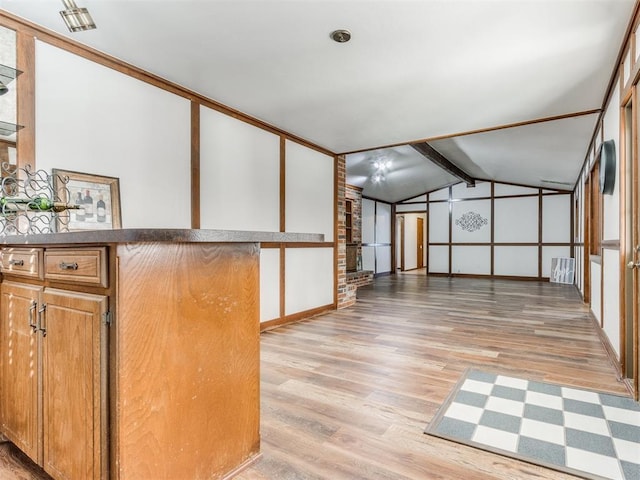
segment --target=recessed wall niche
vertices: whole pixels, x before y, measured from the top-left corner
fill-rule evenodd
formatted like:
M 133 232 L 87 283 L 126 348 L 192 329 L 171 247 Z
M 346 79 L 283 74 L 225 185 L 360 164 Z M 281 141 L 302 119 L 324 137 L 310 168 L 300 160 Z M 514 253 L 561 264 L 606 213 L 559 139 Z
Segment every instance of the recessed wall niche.
M 0 95 L 0 122 L 5 122 L 6 124 L 15 125 L 17 120 L 17 102 L 15 74 L 16 60 L 16 31 L 0 26 L 0 83 L 0 92 L 5 91 L 5 93 Z M 0 162 L 16 163 L 16 150 L 15 146 L 16 138 L 16 134 L 7 132 L 4 129 L 0 131 Z M 0 126 L 5 124 L 0 123 Z
M 8 91 L 0 96 L 0 121 L 11 123 L 15 124 L 17 108 L 16 83 L 11 73 L 16 67 L 16 32 L 8 28 L 0 26 L 0 82 L 8 88 Z M 0 139 L 15 142 L 16 137 L 15 133 L 11 135 L 0 135 Z

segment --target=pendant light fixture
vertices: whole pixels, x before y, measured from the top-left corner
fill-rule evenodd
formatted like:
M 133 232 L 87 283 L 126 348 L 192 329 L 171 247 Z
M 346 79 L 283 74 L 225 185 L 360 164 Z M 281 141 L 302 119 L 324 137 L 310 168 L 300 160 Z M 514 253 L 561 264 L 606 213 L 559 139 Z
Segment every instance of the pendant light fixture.
M 60 13 L 66 25 L 71 32 L 75 32 L 93 29 L 95 29 L 96 25 L 93 20 L 87 9 L 77 7 L 74 0 L 62 0 L 66 10 L 60 11 Z

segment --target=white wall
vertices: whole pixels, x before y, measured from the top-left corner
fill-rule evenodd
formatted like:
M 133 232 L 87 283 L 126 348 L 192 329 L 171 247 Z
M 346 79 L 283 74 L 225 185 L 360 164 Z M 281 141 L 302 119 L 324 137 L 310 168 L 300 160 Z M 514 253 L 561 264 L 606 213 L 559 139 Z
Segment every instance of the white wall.
M 128 228 L 188 228 L 191 222 L 190 207 L 190 101 L 40 41 L 36 41 L 36 156 L 37 168 L 49 171 L 55 168 L 120 178 L 120 186 L 123 227 Z
M 387 273 L 391 272 L 392 268 L 391 259 L 392 255 L 391 240 L 391 205 L 386 203 L 364 198 L 362 202 L 362 251 L 363 269 L 372 271 L 376 274 Z
M 48 171 L 55 168 L 120 178 L 120 184 L 123 228 L 191 228 L 191 101 L 46 43 L 36 41 L 36 168 Z M 326 242 L 334 242 L 334 199 L 335 171 L 334 158 L 289 140 L 285 142 L 285 184 L 281 186 L 280 164 L 281 153 L 280 136 L 210 108 L 200 106 L 200 228 L 269 231 L 280 231 L 281 187 L 284 191 L 285 232 L 324 233 Z M 282 259 L 280 247 L 261 250 L 260 321 L 278 319 L 283 308 L 286 316 L 333 305 L 334 299 L 334 249 L 332 244 L 285 249 Z M 380 251 L 380 264 L 384 266 L 386 251 Z M 385 236 L 385 229 L 378 229 L 377 236 Z
M 279 318 L 280 314 L 280 250 L 276 248 L 270 249 L 262 248 L 260 254 L 260 320 L 261 322 Z
M 362 203 L 361 227 L 362 241 L 363 244 L 371 244 L 376 242 L 375 236 L 376 210 L 376 202 L 369 199 L 363 198 Z
M 334 242 L 334 158 L 291 141 L 287 140 L 285 146 L 285 223 L 287 232 L 310 233 L 320 233 L 325 235 L 325 242 Z M 285 252 L 285 316 L 332 304 L 334 296 L 334 248 L 287 248 Z
M 427 211 L 427 206 L 426 201 L 422 203 L 399 204 L 396 205 L 396 212 L 398 213 L 410 212 Z
M 571 242 L 571 220 L 571 197 L 568 195 L 556 195 L 552 196 L 543 196 L 542 242 L 546 243 Z
M 325 235 L 325 241 L 333 242 L 334 230 L 334 161 L 333 157 L 320 153 L 309 148 L 287 140 L 285 148 L 286 161 L 285 174 L 286 178 L 285 207 L 286 232 L 303 233 L 321 233 Z
M 516 198 L 501 198 L 495 200 L 495 241 L 499 243 L 503 242 L 508 243 L 531 243 L 538 242 L 538 195 L 533 196 Z
M 276 135 L 219 112 L 205 107 L 200 107 L 200 124 L 201 227 L 211 229 L 270 231 L 279 231 L 280 181 L 280 138 Z
M 289 315 L 318 307 L 333 304 L 334 271 L 333 248 L 287 248 L 286 252 L 285 293 L 285 315 Z
M 486 275 L 490 274 L 491 268 L 491 249 L 487 246 L 452 246 L 452 273 L 462 273 L 482 275 Z
M 602 327 L 612 347 L 619 358 L 621 345 L 620 326 L 620 267 L 619 263 L 620 249 L 615 242 L 620 240 L 620 110 L 618 106 L 619 96 L 619 87 L 617 83 L 604 114 L 602 124 L 602 133 L 605 141 L 613 139 L 615 143 L 616 173 L 614 192 L 610 195 L 603 195 L 602 224 L 603 231 L 602 236 L 603 242 L 610 242 L 602 248 L 601 264 L 594 268 L 592 262 L 591 291 L 591 309 L 598 320 L 602 323 Z M 599 149 L 600 143 L 598 138 L 597 146 Z
M 543 191 L 541 196 L 540 189 L 495 183 L 492 190 L 490 182 L 479 182 L 475 188 L 469 188 L 462 183 L 450 187 L 452 201 L 442 201 L 449 198 L 449 188 L 430 193 L 428 215 L 429 273 L 512 276 L 540 278 L 549 276 L 552 258 L 571 256 L 571 195 L 548 190 Z M 540 212 L 540 200 L 543 208 Z
M 452 243 L 491 243 L 491 224 L 492 220 L 490 200 L 470 200 L 468 201 L 452 203 Z M 471 222 L 478 222 L 476 225 Z
M 601 304 L 602 300 L 601 295 L 601 279 L 602 271 L 601 264 L 596 262 L 590 262 L 590 273 L 591 277 L 590 288 L 590 305 L 591 311 L 598 323 L 601 323 Z
M 615 140 L 616 175 L 613 195 L 603 195 L 603 240 L 619 240 L 620 218 L 619 212 L 620 194 L 620 150 L 621 148 L 619 140 L 620 136 L 620 110 L 616 106 L 619 96 L 619 86 L 616 86 L 611 97 L 615 100 L 609 104 L 603 117 L 603 133 L 605 141 L 611 139 Z
M 448 225 L 449 219 L 449 202 L 439 202 L 437 203 L 430 203 L 428 212 L 429 226 L 429 235 L 428 239 L 429 243 L 446 243 L 450 242 Z M 447 228 L 443 227 L 447 224 Z
M 602 320 L 603 328 L 608 338 L 618 357 L 620 356 L 620 308 L 619 297 L 620 291 L 619 286 L 620 270 L 619 255 L 618 250 L 608 249 L 603 251 L 602 262 L 602 276 L 604 289 L 603 290 Z

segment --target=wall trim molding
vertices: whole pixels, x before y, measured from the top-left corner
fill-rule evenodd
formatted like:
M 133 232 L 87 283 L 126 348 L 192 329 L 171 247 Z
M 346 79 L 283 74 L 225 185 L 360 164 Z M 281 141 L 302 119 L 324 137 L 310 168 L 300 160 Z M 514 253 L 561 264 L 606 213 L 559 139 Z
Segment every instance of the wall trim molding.
M 334 152 L 267 123 L 257 118 L 216 101 L 140 68 L 68 38 L 0 9 L 0 24 L 12 29 L 21 34 L 29 35 L 34 38 L 86 59 L 167 91 L 176 95 L 187 99 L 277 135 L 282 135 L 290 140 L 327 155 L 335 156 Z
M 560 115 L 548 117 L 543 117 L 515 123 L 501 125 L 475 130 L 465 131 L 413 140 L 408 142 L 397 143 L 378 146 L 370 148 L 345 152 L 341 152 L 340 155 L 345 155 L 364 152 L 368 150 L 390 148 L 405 145 L 410 143 L 412 144 L 447 139 L 455 137 L 471 135 L 480 133 L 484 133 L 511 128 L 547 122 L 582 116 L 601 113 L 601 109 L 593 109 L 591 110 L 581 111 Z
M 272 329 L 297 322 L 301 320 L 306 320 L 324 313 L 335 310 L 334 304 L 329 304 L 324 306 L 318 307 L 313 309 L 295 313 L 295 314 L 286 315 L 280 318 L 271 320 L 264 321 L 260 323 L 260 331 L 261 333 Z

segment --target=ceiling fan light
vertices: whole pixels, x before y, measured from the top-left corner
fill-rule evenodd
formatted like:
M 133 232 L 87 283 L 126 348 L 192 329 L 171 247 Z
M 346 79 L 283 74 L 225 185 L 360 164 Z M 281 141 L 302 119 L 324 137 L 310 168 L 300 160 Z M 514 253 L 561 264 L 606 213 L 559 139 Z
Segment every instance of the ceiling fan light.
M 78 8 L 73 0 L 63 0 L 63 3 L 66 8 L 62 11 L 60 13 L 68 29 L 72 32 L 84 31 L 96 28 L 96 25 L 91 16 L 86 8 Z
M 381 173 L 377 173 L 372 176 L 372 182 L 375 184 L 383 182 L 385 179 L 384 175 L 381 174 Z
M 381 159 L 383 160 L 378 160 L 374 161 L 373 166 L 376 170 L 382 172 L 386 170 L 391 169 L 390 168 L 392 164 L 391 160 L 385 159 Z

